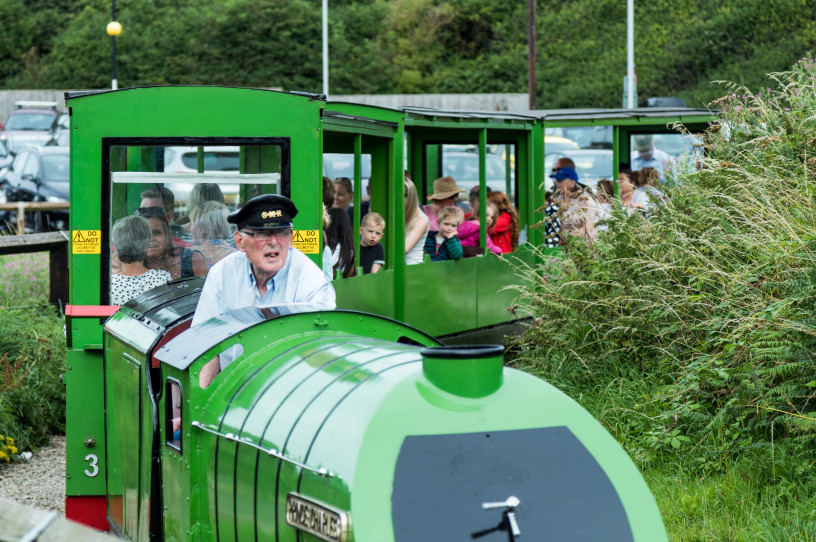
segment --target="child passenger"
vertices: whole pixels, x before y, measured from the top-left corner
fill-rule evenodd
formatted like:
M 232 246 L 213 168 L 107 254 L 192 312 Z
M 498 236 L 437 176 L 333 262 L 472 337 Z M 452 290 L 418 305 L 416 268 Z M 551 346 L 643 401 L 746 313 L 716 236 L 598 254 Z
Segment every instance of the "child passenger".
M 461 244 L 457 236 L 457 229 L 462 216 L 461 211 L 454 207 L 444 207 L 439 209 L 437 219 L 439 231 L 429 231 L 425 244 L 425 253 L 429 254 L 432 261 L 457 260 L 463 258 L 463 252 Z
M 384 250 L 383 245 L 379 242 L 383 235 L 383 231 L 385 226 L 385 222 L 382 216 L 375 212 L 370 212 L 362 217 L 360 229 L 360 261 L 362 265 L 364 274 L 376 273 L 384 266 Z

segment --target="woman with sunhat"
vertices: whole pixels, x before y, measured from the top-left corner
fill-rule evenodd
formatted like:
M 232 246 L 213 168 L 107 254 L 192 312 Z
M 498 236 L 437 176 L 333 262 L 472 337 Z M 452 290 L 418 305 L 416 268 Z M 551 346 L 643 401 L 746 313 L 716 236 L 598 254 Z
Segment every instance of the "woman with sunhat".
M 423 210 L 430 221 L 429 230 L 438 231 L 438 227 L 437 218 L 439 210 L 445 207 L 454 207 L 459 198 L 459 194 L 465 191 L 459 187 L 454 179 L 450 176 L 446 176 L 435 180 L 433 184 L 434 193 L 427 197 L 431 203 L 423 206 Z M 464 213 L 457 207 L 462 215 Z

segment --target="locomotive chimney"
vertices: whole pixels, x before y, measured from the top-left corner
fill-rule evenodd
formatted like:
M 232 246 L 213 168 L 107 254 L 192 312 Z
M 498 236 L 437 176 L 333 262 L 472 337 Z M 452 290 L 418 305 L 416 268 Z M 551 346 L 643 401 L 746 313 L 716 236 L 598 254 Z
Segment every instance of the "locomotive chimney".
M 478 346 L 432 347 L 420 349 L 423 360 L 423 373 L 428 380 L 442 390 L 460 396 L 474 398 L 484 397 L 496 391 L 502 384 L 503 358 L 504 347 L 500 345 L 482 345 Z

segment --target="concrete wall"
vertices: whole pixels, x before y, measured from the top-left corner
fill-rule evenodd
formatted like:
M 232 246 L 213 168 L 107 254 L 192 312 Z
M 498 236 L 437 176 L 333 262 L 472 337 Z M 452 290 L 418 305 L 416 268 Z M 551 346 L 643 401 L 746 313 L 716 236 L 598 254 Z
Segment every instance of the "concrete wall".
M 429 94 L 425 95 L 413 94 L 393 94 L 391 95 L 334 95 L 330 96 L 330 101 L 354 102 L 392 108 L 397 108 L 401 106 L 411 106 L 458 110 L 517 111 L 528 110 L 528 94 Z M 13 108 L 14 102 L 20 100 L 53 101 L 58 102 L 60 110 L 65 110 L 64 95 L 65 90 L 1 90 L 0 95 L 0 122 L 5 122 Z
M 330 95 L 330 101 L 353 102 L 392 108 L 403 106 L 427 107 L 441 109 L 475 111 L 479 110 L 492 111 L 521 111 L 529 109 L 529 96 L 525 93 L 520 94 L 414 94 L 372 95 Z

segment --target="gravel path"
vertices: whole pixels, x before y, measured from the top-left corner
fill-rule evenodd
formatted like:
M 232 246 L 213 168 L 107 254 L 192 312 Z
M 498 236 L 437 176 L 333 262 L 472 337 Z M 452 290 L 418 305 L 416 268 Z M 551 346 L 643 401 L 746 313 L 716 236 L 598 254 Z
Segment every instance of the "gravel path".
M 21 504 L 42 510 L 57 511 L 64 518 L 65 480 L 65 436 L 52 436 L 49 445 L 41 448 L 27 461 L 20 461 L 10 464 L 5 464 L 0 467 L 0 497 L 9 499 Z

